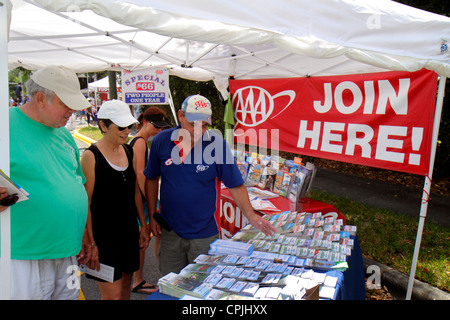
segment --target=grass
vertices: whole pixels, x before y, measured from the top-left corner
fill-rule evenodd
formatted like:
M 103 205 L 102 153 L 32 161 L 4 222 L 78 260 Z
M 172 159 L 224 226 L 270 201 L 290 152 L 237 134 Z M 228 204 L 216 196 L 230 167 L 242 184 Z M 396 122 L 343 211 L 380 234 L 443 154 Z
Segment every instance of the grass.
M 102 137 L 103 136 L 99 128 L 95 126 L 96 127 L 88 126 L 87 126 L 80 129 L 79 128 L 79 133 L 96 141 L 100 140 Z M 132 137 L 128 136 L 127 140 L 127 144 Z
M 78 131 L 80 134 L 90 138 L 96 141 L 100 140 L 102 137 L 101 131 L 100 131 L 98 127 L 87 126 L 82 128 Z
M 362 253 L 369 258 L 389 266 L 405 274 L 409 274 L 413 255 L 418 224 L 418 219 L 413 219 L 405 215 L 391 212 L 385 209 L 374 208 L 351 200 L 345 197 L 336 196 L 313 189 L 308 196 L 313 199 L 332 205 L 346 217 L 347 224 L 356 225 Z M 426 221 L 422 236 L 421 247 L 416 272 L 416 278 L 431 285 L 450 292 L 450 229 Z M 79 130 L 81 134 L 98 141 L 102 136 L 100 130 L 96 127 L 85 127 Z
M 418 224 L 418 219 L 413 219 L 405 215 L 391 212 L 384 209 L 375 208 L 350 200 L 345 197 L 334 196 L 324 192 L 312 190 L 308 197 L 313 199 L 333 205 L 336 209 L 344 215 L 348 224 L 357 226 L 357 232 L 363 254 L 369 258 L 389 266 L 404 273 L 409 274 L 413 255 Z M 450 229 L 430 222 L 425 222 L 416 272 L 416 278 L 440 289 L 450 291 Z

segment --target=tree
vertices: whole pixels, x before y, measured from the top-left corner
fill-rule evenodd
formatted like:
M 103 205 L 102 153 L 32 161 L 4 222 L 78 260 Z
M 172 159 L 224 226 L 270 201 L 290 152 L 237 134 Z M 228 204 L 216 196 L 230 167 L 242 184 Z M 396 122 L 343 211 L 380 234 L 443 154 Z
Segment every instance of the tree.
M 170 76 L 169 83 L 174 105 L 176 112 L 180 108 L 185 98 L 191 95 L 199 94 L 209 99 L 212 105 L 212 127 L 220 130 L 223 134 L 224 130 L 224 123 L 223 119 L 224 115 L 224 108 L 225 104 L 214 84 L 213 81 L 204 82 L 187 80 L 174 76 Z M 168 113 L 168 116 L 174 124 L 172 114 Z
M 450 177 L 450 80 L 447 78 L 446 84 L 445 97 L 443 104 L 443 111 L 441 116 L 441 120 L 438 140 L 438 144 L 436 152 L 436 156 L 433 176 L 438 177 Z M 397 2 L 426 11 L 431 12 L 449 17 L 450 15 L 450 1 L 434 0 L 395 0 Z

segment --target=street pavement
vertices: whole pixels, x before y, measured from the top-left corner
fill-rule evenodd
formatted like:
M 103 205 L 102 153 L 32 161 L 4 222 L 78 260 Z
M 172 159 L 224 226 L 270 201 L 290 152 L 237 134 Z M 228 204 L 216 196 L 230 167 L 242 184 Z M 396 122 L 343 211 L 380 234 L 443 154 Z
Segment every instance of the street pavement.
M 332 194 L 347 197 L 352 200 L 369 205 L 373 207 L 385 208 L 393 212 L 402 213 L 418 219 L 422 200 L 422 190 L 413 189 L 407 186 L 390 184 L 380 181 L 332 171 L 327 169 L 319 168 L 311 188 Z M 432 193 L 428 204 L 426 222 L 431 222 L 450 227 L 450 203 L 447 197 Z M 386 270 L 384 281 L 391 287 L 395 299 L 404 299 L 408 276 L 395 271 L 380 264 L 382 270 Z M 156 284 L 160 276 L 154 251 L 154 238 L 146 252 L 146 257 L 144 269 L 144 277 L 148 283 Z M 450 295 L 420 282 L 415 282 L 414 291 L 419 291 L 417 297 L 435 299 L 450 299 Z M 81 282 L 82 292 L 87 300 L 96 300 L 101 298 L 95 281 L 87 279 L 82 275 Z M 72 131 L 86 125 L 77 120 L 67 126 Z M 75 139 L 81 154 L 89 146 L 85 142 Z M 147 295 L 132 293 L 131 300 L 143 300 Z M 379 263 L 364 258 L 366 266 Z

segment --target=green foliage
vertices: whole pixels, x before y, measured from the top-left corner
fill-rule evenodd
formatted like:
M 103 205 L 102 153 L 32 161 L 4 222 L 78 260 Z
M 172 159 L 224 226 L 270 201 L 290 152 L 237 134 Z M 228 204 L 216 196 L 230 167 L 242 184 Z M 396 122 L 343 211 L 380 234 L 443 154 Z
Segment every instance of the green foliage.
M 16 98 L 16 97 L 14 89 L 17 83 L 18 83 L 22 82 L 22 86 L 23 90 L 22 96 L 24 97 L 26 94 L 25 82 L 29 79 L 30 71 L 27 70 L 20 67 L 9 71 L 8 74 L 9 97 Z
M 397 2 L 413 7 L 430 12 L 436 13 L 441 15 L 450 16 L 450 2 L 448 1 L 436 0 L 395 0 L 395 2 Z
M 170 76 L 170 88 L 176 112 L 180 109 L 182 103 L 187 96 L 199 94 L 209 99 L 212 105 L 212 127 L 221 131 L 224 132 L 224 123 L 223 121 L 225 104 L 221 98 L 219 93 L 214 84 L 213 81 L 204 82 L 196 81 L 192 81 L 180 78 L 176 76 Z M 169 117 L 174 124 L 172 113 Z
M 447 78 L 446 84 L 445 97 L 443 107 L 443 112 L 441 120 L 438 140 L 439 140 L 436 153 L 435 165 L 433 175 L 436 177 L 450 177 L 450 100 L 450 80 Z M 416 8 L 449 17 L 450 15 L 450 1 L 434 0 L 394 0 L 397 2 Z
M 439 131 L 438 142 L 436 152 L 435 165 L 435 169 L 433 173 L 435 177 L 450 177 L 450 79 L 447 79 L 446 84 L 445 96 L 443 104 L 443 109 L 441 117 L 441 121 Z
M 374 208 L 351 200 L 345 197 L 336 196 L 316 190 L 312 190 L 308 197 L 332 205 L 345 216 L 347 224 L 357 226 L 357 232 L 363 254 L 368 257 L 404 273 L 409 274 L 411 266 L 418 224 L 418 219 L 412 219 L 405 215 L 391 212 L 385 209 Z M 448 243 L 450 236 L 450 229 L 426 221 L 422 236 L 421 246 L 416 273 L 416 278 L 444 290 L 450 291 L 450 247 Z

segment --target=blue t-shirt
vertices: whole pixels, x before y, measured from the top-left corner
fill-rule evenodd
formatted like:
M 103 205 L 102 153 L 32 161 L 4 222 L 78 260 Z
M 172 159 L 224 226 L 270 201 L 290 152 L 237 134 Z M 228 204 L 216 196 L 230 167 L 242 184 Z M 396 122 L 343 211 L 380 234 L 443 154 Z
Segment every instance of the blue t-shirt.
M 180 150 L 176 143 L 180 126 L 172 129 L 165 130 L 156 135 L 151 145 L 149 158 L 143 174 L 149 179 L 161 178 L 160 195 L 160 208 L 161 214 L 175 232 L 181 237 L 187 239 L 197 239 L 209 237 L 218 233 L 218 228 L 214 216 L 219 198 L 221 180 L 229 189 L 242 185 L 244 181 L 228 145 L 221 135 L 207 130 L 201 139 L 186 156 L 183 162 L 180 156 Z

